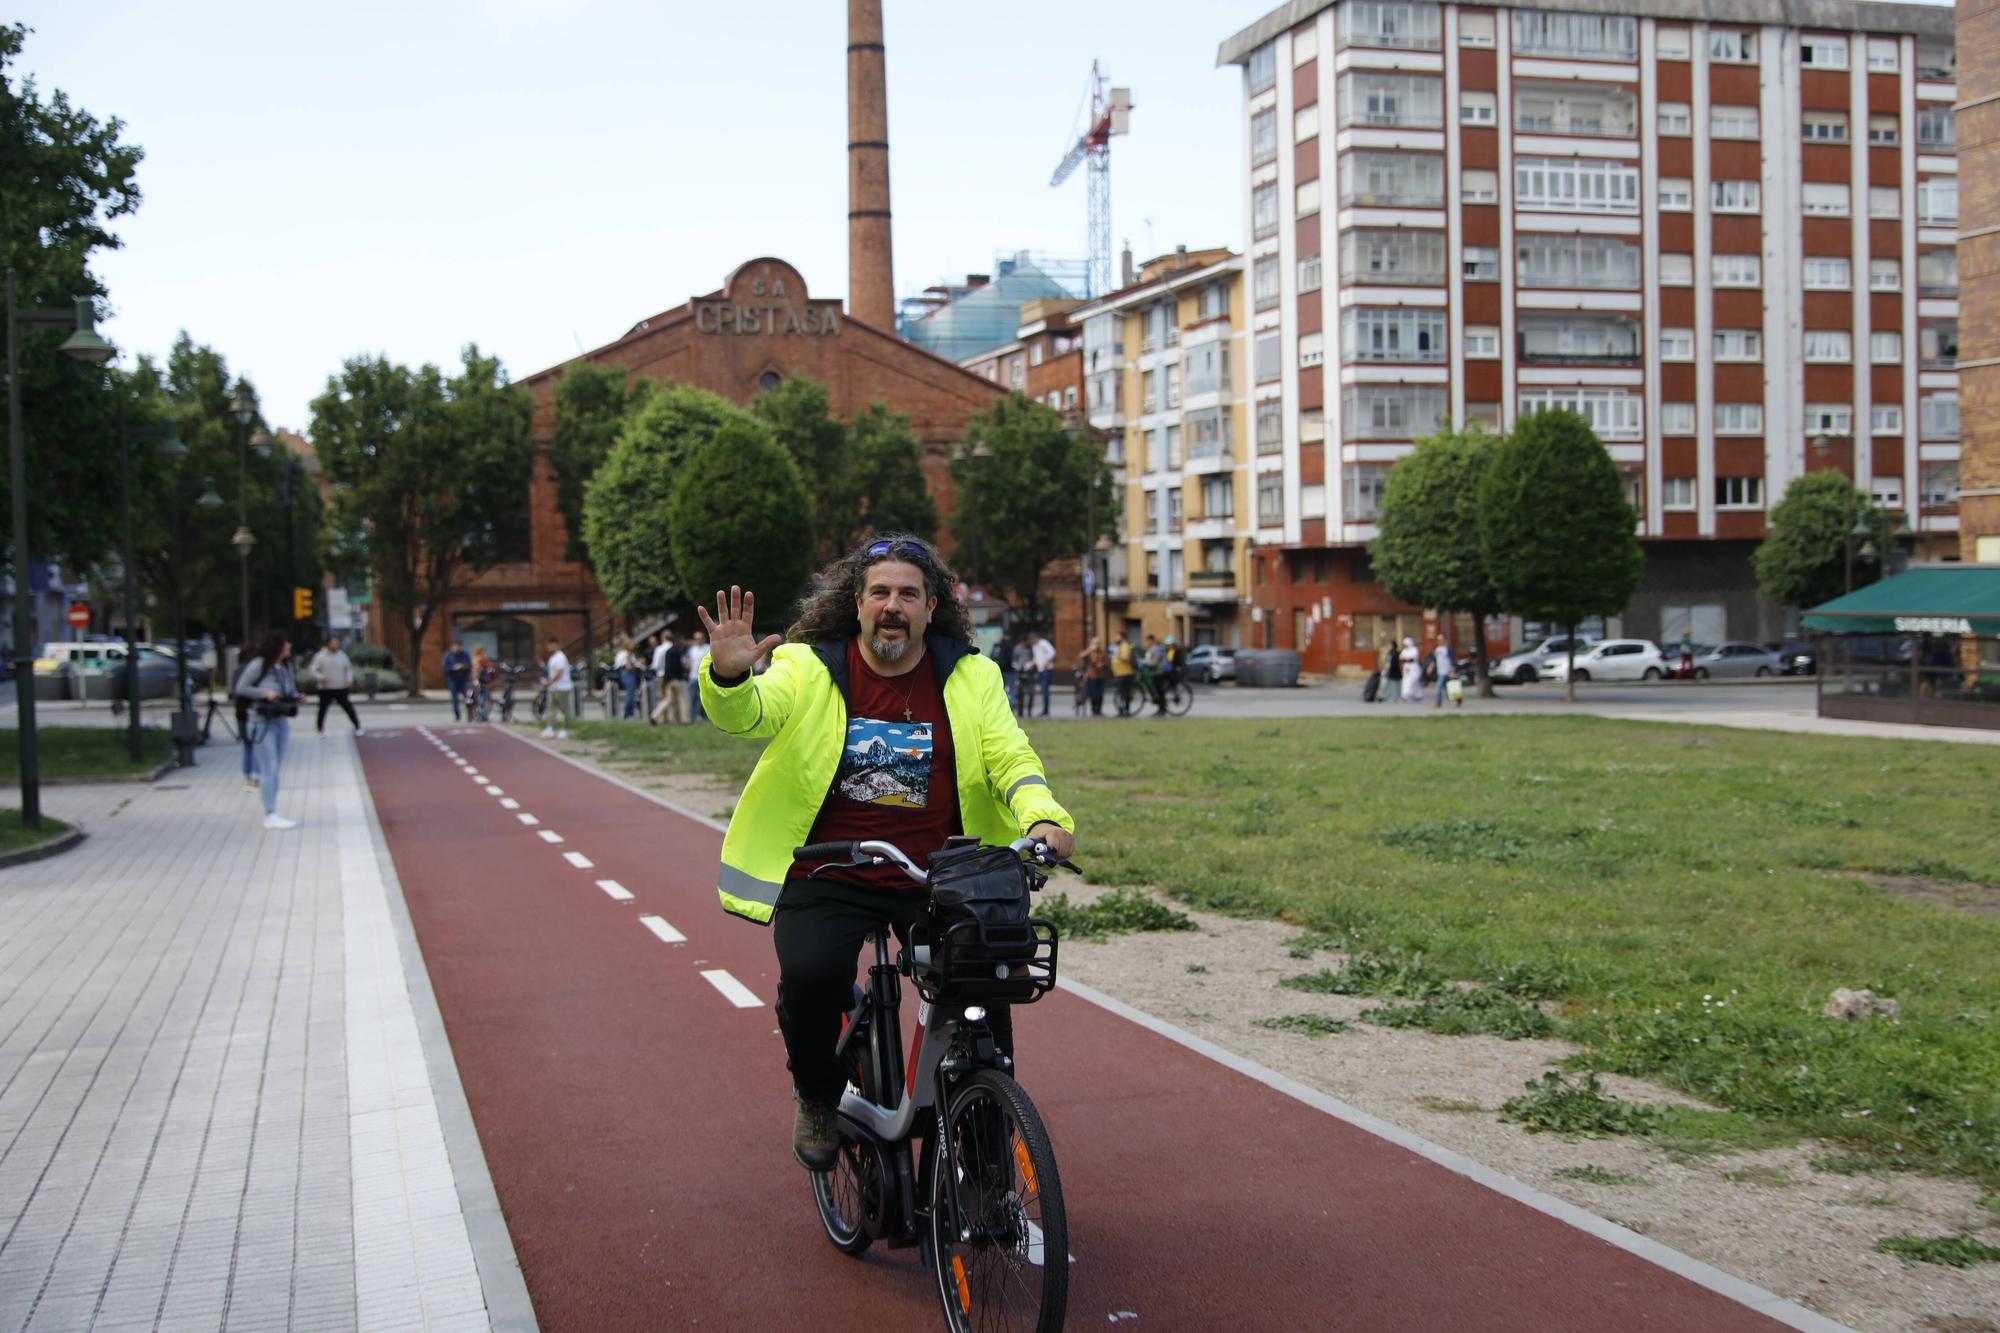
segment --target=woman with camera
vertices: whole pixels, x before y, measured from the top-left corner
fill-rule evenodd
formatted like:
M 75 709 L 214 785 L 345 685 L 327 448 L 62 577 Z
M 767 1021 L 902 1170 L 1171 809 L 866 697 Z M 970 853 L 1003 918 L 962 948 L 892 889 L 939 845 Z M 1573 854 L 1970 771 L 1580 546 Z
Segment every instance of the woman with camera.
M 279 775 L 289 740 L 289 720 L 298 713 L 298 695 L 291 663 L 291 644 L 282 634 L 267 635 L 257 646 L 256 656 L 245 664 L 235 684 L 234 695 L 250 707 L 250 732 L 257 758 L 260 791 L 266 815 L 263 826 L 269 831 L 296 828 L 297 821 L 278 815 L 275 808 L 279 790 Z

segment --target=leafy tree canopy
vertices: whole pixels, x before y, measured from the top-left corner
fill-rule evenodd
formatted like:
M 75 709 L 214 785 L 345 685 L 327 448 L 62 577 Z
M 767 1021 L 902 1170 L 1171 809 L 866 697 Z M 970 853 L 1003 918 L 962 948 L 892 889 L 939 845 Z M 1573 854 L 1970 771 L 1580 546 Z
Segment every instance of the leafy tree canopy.
M 423 638 L 452 586 L 506 559 L 524 559 L 530 531 L 528 510 L 535 445 L 531 432 L 532 400 L 525 391 L 510 385 L 499 362 L 467 346 L 459 373 L 448 376 L 433 364 L 414 371 L 379 357 L 355 357 L 312 404 L 312 438 L 335 491 L 333 524 L 343 533 L 358 534 L 375 574 L 376 593 L 387 609 L 403 617 L 413 662 L 423 661 Z
M 950 466 L 958 493 L 953 528 L 957 543 L 956 561 L 969 576 L 1020 599 L 1033 615 L 1040 617 L 1039 584 L 1046 563 L 1066 553 L 1080 554 L 1100 538 L 1116 538 L 1119 507 L 1110 467 L 1101 448 L 1087 438 L 1071 435 L 1055 410 L 1014 393 L 971 420 L 965 445 Z
M 829 414 L 827 388 L 813 380 L 794 375 L 751 401 L 750 412 L 766 423 L 797 464 L 811 504 L 817 558 L 824 563 L 838 557 L 872 531 L 900 531 L 930 538 L 937 526 L 936 508 L 924 487 L 922 446 L 907 418 L 873 402 L 844 425 Z
M 1850 552 L 1854 587 L 1874 582 L 1881 573 L 1881 553 L 1889 549 L 1895 517 L 1878 509 L 1840 471 L 1818 470 L 1795 479 L 1770 514 L 1766 536 L 1751 559 L 1763 596 L 1784 605 L 1807 609 L 1842 595 L 1847 589 Z M 1851 536 L 1858 517 L 1868 531 L 1865 536 Z M 1863 557 L 1872 539 L 1872 552 Z
M 584 536 L 584 494 L 588 484 L 609 453 L 631 415 L 658 386 L 648 378 L 630 379 L 622 365 L 597 365 L 581 359 L 566 366 L 554 389 L 554 425 L 547 452 L 555 481 L 557 506 L 565 522 L 566 540 L 564 559 L 589 565 L 588 551 Z
M 1471 614 L 1477 627 L 1501 608 L 1479 543 L 1478 500 L 1480 483 L 1499 446 L 1499 439 L 1475 421 L 1459 430 L 1446 429 L 1418 442 L 1417 448 L 1391 469 L 1370 554 L 1375 575 L 1392 595 L 1414 605 Z M 1471 645 L 1475 669 L 1482 691 L 1489 693 L 1482 642 Z
M 1477 491 L 1479 547 L 1502 609 L 1523 616 L 1572 626 L 1592 615 L 1619 611 L 1638 587 L 1644 559 L 1636 534 L 1636 517 L 1625 496 L 1620 472 L 1585 420 L 1573 412 L 1554 410 L 1527 415 L 1495 450 Z
M 121 142 L 124 125 L 115 118 L 100 122 L 58 90 L 45 95 L 17 70 L 28 29 L 18 24 L 0 26 L 0 260 L 16 271 L 18 306 L 69 311 L 75 298 L 103 296 L 105 289 L 88 267 L 94 252 L 121 245 L 110 224 L 137 209 L 141 198 L 135 175 L 143 150 Z M 115 406 L 104 367 L 76 362 L 57 351 L 61 330 L 18 329 L 22 413 L 30 504 L 30 550 L 84 569 L 108 553 L 119 530 L 118 493 L 103 464 L 114 444 Z M 11 483 L 0 468 L 0 514 L 11 506 Z
M 814 554 L 806 490 L 795 461 L 763 425 L 743 420 L 725 420 L 679 472 L 669 507 L 673 561 L 687 587 L 701 595 L 734 584 L 756 594 L 760 614 L 776 625 L 787 623 L 813 572 Z
M 584 492 L 584 540 L 597 576 L 613 609 L 630 616 L 670 614 L 688 603 L 688 592 L 674 562 L 672 501 L 679 472 L 693 456 L 709 444 L 726 422 L 748 423 L 763 430 L 748 414 L 715 393 L 685 385 L 669 383 L 651 394 L 635 412 Z

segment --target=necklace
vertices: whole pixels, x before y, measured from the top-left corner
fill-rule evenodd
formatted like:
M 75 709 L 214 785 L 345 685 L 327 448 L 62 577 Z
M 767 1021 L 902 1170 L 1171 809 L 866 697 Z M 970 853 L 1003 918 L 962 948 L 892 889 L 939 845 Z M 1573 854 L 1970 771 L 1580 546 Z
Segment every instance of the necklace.
M 921 662 L 907 674 L 911 676 L 911 680 L 905 694 L 902 712 L 906 723 L 914 721 L 910 704 L 914 691 L 916 672 L 922 669 Z

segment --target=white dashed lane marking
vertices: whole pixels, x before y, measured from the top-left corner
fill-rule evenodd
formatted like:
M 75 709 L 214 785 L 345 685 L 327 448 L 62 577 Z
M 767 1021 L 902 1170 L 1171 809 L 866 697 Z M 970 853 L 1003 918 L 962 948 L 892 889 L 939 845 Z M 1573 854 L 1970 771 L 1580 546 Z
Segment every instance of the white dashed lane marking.
M 658 915 L 640 915 L 639 920 L 646 928 L 663 941 L 669 943 L 684 943 L 687 937 Z
M 516 815 L 517 819 L 524 825 L 529 826 L 539 825 L 539 821 L 537 817 L 530 813 L 523 812 Z
M 504 809 L 511 810 L 517 810 L 519 807 L 519 802 L 512 798 L 503 798 L 500 803 Z
M 751 1008 L 762 1007 L 762 1001 L 725 969 L 707 969 L 700 974 L 737 1008 Z
M 563 853 L 565 859 L 577 869 L 594 869 L 594 863 L 581 853 L 573 851 Z
M 485 788 L 486 793 L 492 796 L 497 797 L 504 795 L 503 789 L 497 786 L 488 784 Z
M 544 841 L 551 844 L 559 844 L 565 841 L 561 835 L 551 830 L 543 829 L 538 831 L 538 836 Z
M 613 899 L 619 901 L 633 901 L 633 895 L 615 880 L 599 880 L 596 886 Z

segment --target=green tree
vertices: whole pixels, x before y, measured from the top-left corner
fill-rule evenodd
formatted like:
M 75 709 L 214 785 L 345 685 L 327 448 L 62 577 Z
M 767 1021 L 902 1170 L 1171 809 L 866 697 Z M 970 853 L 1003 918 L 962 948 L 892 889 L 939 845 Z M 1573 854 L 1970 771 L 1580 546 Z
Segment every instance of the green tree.
M 355 357 L 312 404 L 312 438 L 335 491 L 333 522 L 338 532 L 361 535 L 382 604 L 404 620 L 413 666 L 423 660 L 423 640 L 439 607 L 456 585 L 507 558 L 521 558 L 529 536 L 529 502 L 535 446 L 531 430 L 532 398 L 509 383 L 499 362 L 467 346 L 459 373 L 448 376 L 429 363 L 416 371 L 379 357 Z M 410 693 L 418 693 L 418 671 L 411 670 Z
M 18 306 L 68 310 L 74 297 L 104 295 L 105 289 L 88 266 L 95 251 L 120 247 L 110 223 L 136 210 L 141 198 L 134 176 L 143 150 L 120 141 L 125 126 L 115 118 L 100 122 L 58 90 L 44 97 L 33 80 L 16 69 L 29 29 L 15 24 L 0 26 L 0 260 L 16 271 Z M 119 531 L 119 492 L 104 463 L 114 443 L 116 402 L 103 367 L 76 362 L 56 351 L 61 331 L 18 329 L 26 474 L 31 500 L 29 548 L 35 554 L 58 557 L 76 568 L 88 567 L 111 551 Z M 0 515 L 11 506 L 11 481 L 0 467 Z
M 1486 697 L 1494 695 L 1483 648 L 1484 618 L 1500 610 L 1499 599 L 1489 575 L 1479 540 L 1478 507 L 1480 485 L 1501 441 L 1475 421 L 1461 430 L 1445 429 L 1419 442 L 1415 451 L 1397 462 L 1390 472 L 1370 553 L 1376 577 L 1391 594 L 1414 605 L 1471 614 L 1480 639 L 1472 649 L 1479 692 Z
M 872 402 L 844 425 L 830 414 L 827 388 L 808 378 L 791 375 L 776 388 L 751 400 L 750 412 L 770 427 L 775 439 L 793 456 L 808 492 L 817 558 L 823 562 L 834 560 L 871 531 L 901 531 L 928 538 L 936 532 L 936 509 L 923 485 L 922 446 L 906 418 Z
M 1038 619 L 1044 614 L 1038 593 L 1043 570 L 1052 558 L 1085 550 L 1101 538 L 1115 537 L 1118 531 L 1118 504 L 1102 449 L 1088 439 L 1070 433 L 1055 410 L 1014 393 L 971 420 L 966 443 L 950 465 L 958 496 L 952 525 L 961 564 L 971 577 L 1014 596 Z M 1094 488 L 1096 531 L 1092 530 Z
M 1857 587 L 1875 581 L 1881 573 L 1880 553 L 1890 548 L 1894 517 L 1874 507 L 1842 472 L 1821 469 L 1795 479 L 1770 514 L 1766 535 L 1751 559 L 1763 596 L 1789 607 L 1810 608 L 1846 592 L 1851 560 L 1852 584 Z M 1853 535 L 1858 518 L 1867 532 L 1862 537 Z
M 699 595 L 734 584 L 756 594 L 760 612 L 776 625 L 786 625 L 812 574 L 814 554 L 807 493 L 795 461 L 766 428 L 752 421 L 724 421 L 680 471 L 669 508 L 673 560 L 686 586 Z
M 756 423 L 748 414 L 715 393 L 685 385 L 669 383 L 650 395 L 633 416 L 585 491 L 583 535 L 595 573 L 613 609 L 629 616 L 666 615 L 688 604 L 689 595 L 672 557 L 672 501 L 679 471 L 729 422 Z
M 566 525 L 565 559 L 589 565 L 588 547 L 584 539 L 584 496 L 589 482 L 601 466 L 635 410 L 646 401 L 657 385 L 651 379 L 631 379 L 622 365 L 597 365 L 580 359 L 566 366 L 554 389 L 554 422 L 547 452 L 556 487 L 556 503 Z
M 1478 533 L 1485 564 L 1503 610 L 1564 625 L 1574 638 L 1574 625 L 1590 616 L 1618 612 L 1640 584 L 1644 558 L 1636 536 L 1636 515 L 1627 501 L 1619 471 L 1586 421 L 1573 412 L 1555 409 L 1525 416 L 1494 452 L 1478 491 Z M 1574 671 L 1566 676 L 1566 698 L 1574 699 Z

